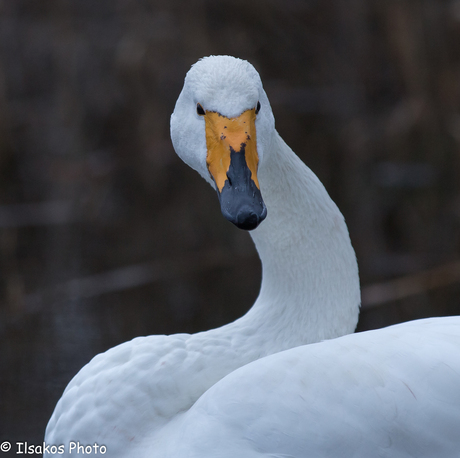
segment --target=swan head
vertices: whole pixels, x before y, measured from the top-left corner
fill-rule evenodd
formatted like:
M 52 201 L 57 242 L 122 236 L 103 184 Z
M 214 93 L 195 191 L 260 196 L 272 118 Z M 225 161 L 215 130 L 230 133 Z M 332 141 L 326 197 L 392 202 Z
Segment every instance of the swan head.
M 255 229 L 266 217 L 267 211 L 263 198 L 257 173 L 269 148 L 274 128 L 274 118 L 259 75 L 252 65 L 246 61 L 228 56 L 211 56 L 202 59 L 192 66 L 185 78 L 184 85 L 171 118 L 171 138 L 176 152 L 182 160 L 199 173 L 216 189 L 223 215 L 239 228 L 249 230 Z

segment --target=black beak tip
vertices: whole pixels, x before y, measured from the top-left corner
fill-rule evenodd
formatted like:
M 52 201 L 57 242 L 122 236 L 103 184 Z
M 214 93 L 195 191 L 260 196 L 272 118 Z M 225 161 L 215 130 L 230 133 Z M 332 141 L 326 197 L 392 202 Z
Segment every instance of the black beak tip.
M 225 217 L 239 228 L 245 230 L 250 231 L 258 227 L 261 222 L 266 218 L 267 212 L 265 204 L 259 213 L 256 213 L 252 208 L 248 206 L 244 206 L 239 210 L 235 216 L 227 215 L 224 214 Z

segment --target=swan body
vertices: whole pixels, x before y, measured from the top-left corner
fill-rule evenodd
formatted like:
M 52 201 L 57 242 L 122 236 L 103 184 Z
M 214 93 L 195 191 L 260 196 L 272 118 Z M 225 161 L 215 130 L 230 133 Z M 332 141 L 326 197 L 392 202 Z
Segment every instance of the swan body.
M 185 413 L 176 419 L 165 433 L 160 448 L 168 458 L 262 458 L 266 457 L 313 458 L 435 458 L 454 458 L 460 455 L 460 317 L 420 320 L 295 348 L 263 358 L 233 372 L 212 387 Z
M 258 74 L 248 62 L 226 56 L 214 56 L 199 60 L 188 73 L 171 119 L 171 136 L 175 150 L 182 159 L 201 174 L 216 190 L 224 216 L 240 228 L 249 229 L 262 262 L 262 283 L 258 299 L 243 317 L 220 328 L 195 334 L 139 337 L 96 356 L 70 382 L 58 403 L 46 429 L 45 440 L 46 444 L 63 444 L 66 452 L 58 456 L 70 456 L 69 443 L 105 445 L 109 457 L 167 457 L 164 441 L 177 421 L 214 385 L 243 365 L 249 372 L 254 361 L 288 349 L 353 333 L 358 319 L 360 296 L 357 264 L 343 217 L 314 173 L 302 163 L 276 132 L 272 111 Z

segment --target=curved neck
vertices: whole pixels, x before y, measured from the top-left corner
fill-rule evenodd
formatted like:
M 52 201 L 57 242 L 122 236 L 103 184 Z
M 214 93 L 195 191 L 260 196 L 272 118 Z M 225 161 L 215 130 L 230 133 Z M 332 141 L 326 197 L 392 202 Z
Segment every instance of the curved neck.
M 275 131 L 273 135 L 271 149 L 259 171 L 262 193 L 268 212 L 266 220 L 251 234 L 262 262 L 262 283 L 259 297 L 246 315 L 234 322 L 234 326 L 254 329 L 249 338 L 255 338 L 259 349 L 264 347 L 266 354 L 297 346 L 336 337 L 353 332 L 358 320 L 360 297 L 358 270 L 355 254 L 350 241 L 344 218 L 317 177 L 292 151 Z

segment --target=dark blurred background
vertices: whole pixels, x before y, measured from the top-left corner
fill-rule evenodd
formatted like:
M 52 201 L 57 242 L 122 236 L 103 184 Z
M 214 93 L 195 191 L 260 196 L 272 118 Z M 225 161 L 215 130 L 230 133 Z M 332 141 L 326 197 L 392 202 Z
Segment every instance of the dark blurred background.
M 261 267 L 249 236 L 222 218 L 214 190 L 175 156 L 169 137 L 169 119 L 188 68 L 201 56 L 227 53 L 251 61 L 260 72 L 275 114 L 278 131 L 299 156 L 314 170 L 344 213 L 359 262 L 363 289 L 363 307 L 358 331 L 421 317 L 459 313 L 460 137 L 460 0 L 238 0 L 234 1 L 126 0 L 0 0 L 0 440 L 40 442 L 53 408 L 69 380 L 93 355 L 139 335 L 200 331 L 222 325 L 244 314 L 258 294 Z

